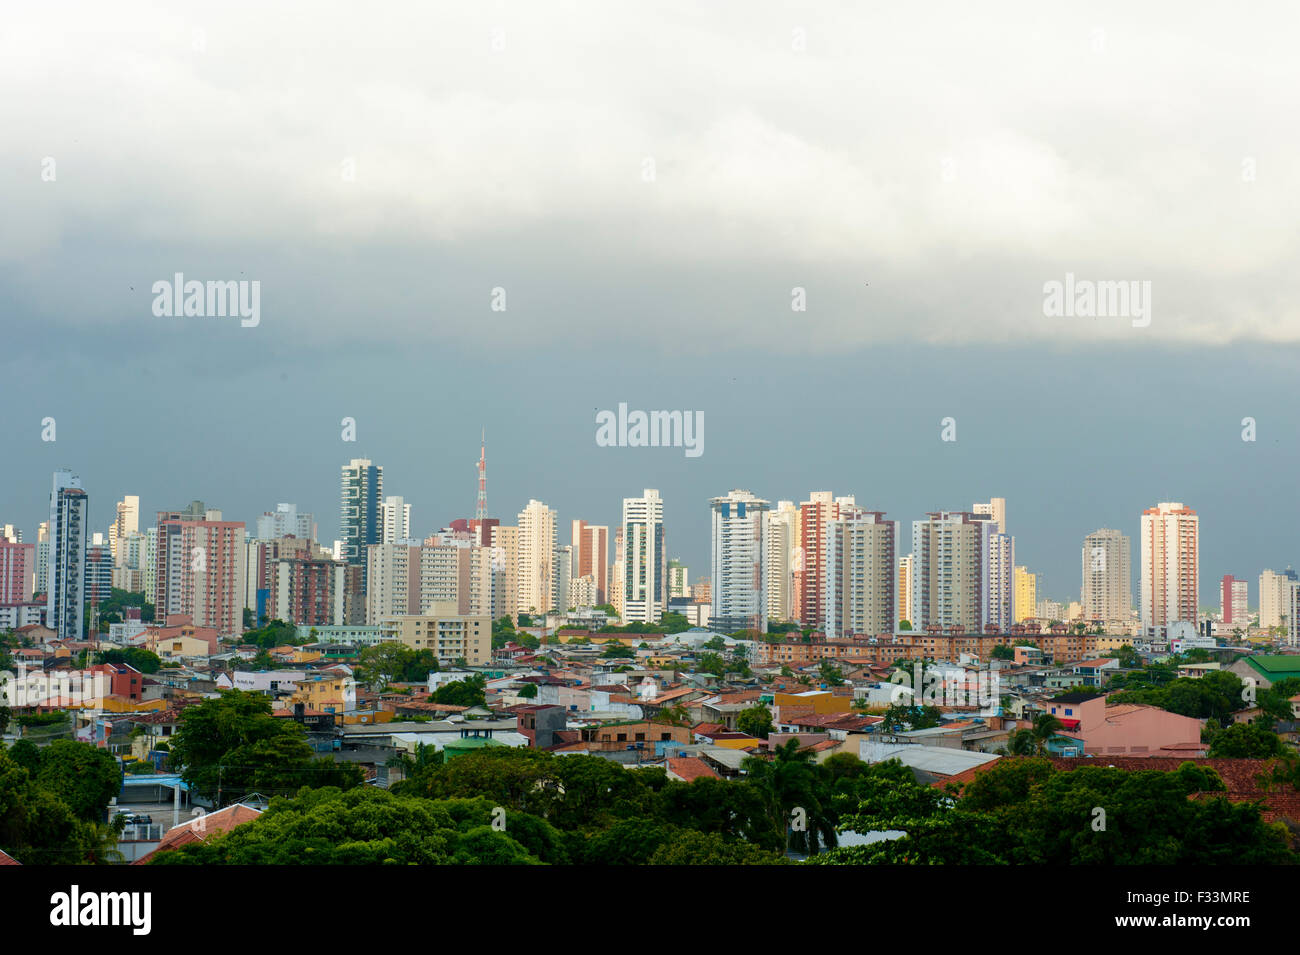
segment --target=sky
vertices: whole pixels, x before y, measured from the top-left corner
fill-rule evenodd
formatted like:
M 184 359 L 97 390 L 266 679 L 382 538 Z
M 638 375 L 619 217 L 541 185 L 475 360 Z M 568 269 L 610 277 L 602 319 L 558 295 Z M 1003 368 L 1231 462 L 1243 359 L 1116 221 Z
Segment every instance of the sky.
M 1296 472 L 1300 169 L 1300 69 L 1290 44 L 1300 12 L 1279 2 L 1236 17 L 1208 5 L 969 5 L 504 3 L 416 5 L 126 3 L 16 8 L 0 41 L 0 371 L 9 387 L 0 426 L 0 517 L 35 539 L 55 466 L 81 474 L 100 530 L 123 493 L 139 494 L 145 514 L 201 500 L 247 522 L 284 500 L 316 513 L 323 541 L 337 537 L 339 465 L 363 455 L 385 466 L 385 492 L 407 497 L 419 535 L 473 513 L 479 433 L 487 429 L 489 511 L 509 521 L 532 497 L 557 508 L 564 544 L 570 518 L 616 524 L 622 499 L 654 486 L 663 492 L 669 551 L 707 575 L 709 498 L 743 486 L 774 502 L 832 489 L 904 522 L 1003 495 L 1018 555 L 1056 599 L 1078 599 L 1082 536 L 1103 525 L 1136 536 L 1142 508 L 1180 500 L 1201 513 L 1201 605 L 1217 604 L 1213 581 L 1297 561 L 1289 478 Z M 597 446 L 595 414 L 619 405 L 703 414 L 704 450 Z M 259 319 L 155 315 L 155 282 L 186 280 L 259 282 Z M 1050 283 L 1133 282 L 1149 312 L 1050 314 L 1045 302 Z M 343 418 L 356 418 L 357 441 L 341 441 Z M 56 419 L 56 440 L 41 441 L 44 418 Z M 946 417 L 955 419 L 956 441 L 940 440 Z

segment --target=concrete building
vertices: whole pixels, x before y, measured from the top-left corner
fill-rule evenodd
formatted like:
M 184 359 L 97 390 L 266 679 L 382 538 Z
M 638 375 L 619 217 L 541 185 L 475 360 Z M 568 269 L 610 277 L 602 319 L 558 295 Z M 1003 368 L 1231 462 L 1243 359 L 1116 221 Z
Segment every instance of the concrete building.
M 219 510 L 204 510 L 197 516 L 202 502 L 195 502 L 187 512 L 158 512 L 156 538 L 156 614 L 161 620 L 173 615 L 188 615 L 196 626 L 216 629 L 223 637 L 242 634 L 243 628 L 245 573 L 245 526 L 243 522 L 224 521 Z
M 984 516 L 992 520 L 996 526 L 996 532 L 1000 534 L 1007 534 L 1006 515 L 1006 498 L 992 498 L 989 502 L 975 503 L 972 508 L 972 513 L 978 516 Z
M 455 604 L 434 602 L 426 614 L 392 616 L 381 621 L 380 626 L 388 640 L 398 641 L 415 650 L 432 649 L 441 665 L 449 666 L 462 658 L 468 666 L 483 666 L 491 662 L 491 621 L 489 617 L 457 614 Z
M 381 507 L 382 512 L 381 523 L 382 528 L 381 539 L 383 543 L 394 544 L 411 540 L 411 506 L 400 496 L 390 496 L 385 498 Z
M 770 503 L 743 489 L 732 489 L 727 495 L 711 499 L 711 626 L 723 632 L 749 630 L 767 633 L 767 605 L 765 567 L 767 556 L 765 526 Z M 670 585 L 669 597 L 684 598 L 688 596 L 685 567 L 680 565 L 681 581 L 675 592 Z
M 260 541 L 288 537 L 293 537 L 315 542 L 317 529 L 313 514 L 305 512 L 299 513 L 295 504 L 289 503 L 277 503 L 275 512 L 264 512 L 256 521 L 256 536 Z
M 23 543 L 5 539 L 0 541 L 0 605 L 28 603 L 32 600 L 36 578 L 35 569 L 36 545 L 32 543 Z
M 894 632 L 899 620 L 896 595 L 897 558 L 899 529 L 897 522 L 885 520 L 884 512 L 865 511 L 830 521 L 827 527 L 825 558 L 826 575 L 822 587 L 824 604 L 822 628 L 828 636 L 873 635 Z
M 906 620 L 910 624 L 912 620 L 913 611 L 912 588 L 913 581 L 912 577 L 914 560 L 911 553 L 899 558 L 896 576 L 896 590 L 897 614 L 900 622 Z
M 658 623 L 667 606 L 668 596 L 663 501 L 656 489 L 645 489 L 642 498 L 623 498 L 622 525 L 622 597 L 624 608 L 621 614 L 625 622 Z
M 973 632 L 981 630 L 986 622 L 990 600 L 988 581 L 989 554 L 997 526 L 995 522 L 971 513 L 941 511 L 928 514 L 926 520 L 913 522 L 912 546 L 913 560 L 913 629 L 962 626 Z
M 554 553 L 557 543 L 556 512 L 541 501 L 531 499 L 518 516 L 517 584 L 516 589 L 517 599 L 516 612 L 544 614 L 554 609 Z
M 1178 621 L 1198 622 L 1199 570 L 1199 519 L 1195 511 L 1178 502 L 1163 502 L 1144 511 L 1141 517 L 1141 619 L 1144 627 L 1165 625 Z
M 47 577 L 48 582 L 46 624 L 63 640 L 81 640 L 83 632 L 86 596 L 85 587 L 85 566 L 89 515 L 87 496 L 79 478 L 66 468 L 54 471 L 50 501 L 50 541 Z
M 1232 575 L 1225 575 L 1220 582 L 1220 600 L 1223 623 L 1228 626 L 1245 627 L 1251 622 L 1248 610 L 1248 588 L 1247 581 L 1236 578 Z
M 116 504 L 114 520 L 109 529 L 108 541 L 110 552 L 115 564 L 120 564 L 119 547 L 119 542 L 126 538 L 139 532 L 139 497 L 134 495 L 127 495 Z
M 366 459 L 354 459 L 341 468 L 341 497 L 340 520 L 342 547 L 341 559 L 348 564 L 362 567 L 363 588 L 368 578 L 365 569 L 367 563 L 369 546 L 382 542 L 382 510 L 380 504 L 383 498 L 383 468 Z
M 792 501 L 777 501 L 776 508 L 768 513 L 766 525 L 764 549 L 767 560 L 765 588 L 767 601 L 767 618 L 782 623 L 793 621 L 797 614 L 793 594 L 792 557 L 798 545 L 799 523 L 799 510 Z
M 996 626 L 1000 631 L 1006 631 L 1015 622 L 1015 597 L 1014 564 L 1015 556 L 1014 537 L 1004 533 L 996 533 L 990 536 L 986 575 L 989 597 L 983 624 Z
M 1085 537 L 1082 553 L 1082 579 L 1081 600 L 1083 619 L 1089 622 L 1096 621 L 1107 623 L 1129 621 L 1132 609 L 1131 579 L 1132 581 L 1130 538 L 1115 529 L 1101 528 Z
M 1037 610 L 1037 575 L 1031 572 L 1024 566 L 1016 566 L 1015 571 L 1015 623 L 1019 623 L 1035 618 Z
M 829 491 L 811 492 L 808 502 L 801 503 L 799 511 L 799 542 L 793 575 L 799 621 L 807 626 L 820 627 L 825 609 L 823 589 L 826 577 L 826 558 L 827 534 L 830 523 L 843 515 L 844 508 L 856 508 L 854 498 L 850 496 L 837 498 Z
M 590 525 L 582 520 L 574 520 L 571 524 L 571 543 L 574 549 L 572 578 L 592 577 L 595 589 L 595 604 L 604 604 L 608 599 L 609 527 L 604 525 Z
M 1290 567 L 1280 573 L 1267 569 L 1260 574 L 1259 581 L 1260 615 L 1259 626 L 1266 629 L 1290 624 L 1283 617 L 1289 612 L 1290 585 L 1300 579 L 1300 575 Z

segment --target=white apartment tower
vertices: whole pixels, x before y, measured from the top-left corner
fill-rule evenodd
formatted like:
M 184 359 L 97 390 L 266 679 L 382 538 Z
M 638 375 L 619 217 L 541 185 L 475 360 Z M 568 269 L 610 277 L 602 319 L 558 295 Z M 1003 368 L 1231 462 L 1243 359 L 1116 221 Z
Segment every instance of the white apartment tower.
M 622 570 L 623 582 L 622 595 L 624 622 L 658 623 L 667 605 L 667 566 L 662 499 L 656 489 L 646 489 L 641 498 L 624 498 L 622 514 Z
M 765 569 L 766 613 L 769 619 L 784 623 L 792 621 L 795 617 L 792 557 L 797 546 L 800 525 L 799 508 L 791 501 L 778 501 L 775 509 L 768 512 L 766 522 L 764 549 L 767 564 Z
M 382 534 L 381 539 L 383 543 L 394 544 L 411 540 L 410 532 L 411 520 L 411 506 L 400 496 L 387 496 L 381 505 L 382 517 Z
M 721 631 L 751 630 L 761 633 L 767 632 L 766 557 L 766 526 L 770 503 L 757 497 L 747 490 L 735 489 L 724 496 L 713 498 L 710 503 L 712 519 L 711 550 L 711 599 L 710 626 Z
M 1199 542 L 1199 520 L 1195 511 L 1178 502 L 1161 502 L 1155 507 L 1145 510 L 1141 516 L 1141 619 L 1144 627 L 1166 626 L 1179 621 L 1198 622 Z

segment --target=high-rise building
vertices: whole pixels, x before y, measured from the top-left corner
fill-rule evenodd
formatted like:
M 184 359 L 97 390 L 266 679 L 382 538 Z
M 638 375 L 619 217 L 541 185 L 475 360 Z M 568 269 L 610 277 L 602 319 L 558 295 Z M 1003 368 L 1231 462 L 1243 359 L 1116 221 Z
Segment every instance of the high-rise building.
M 411 506 L 400 496 L 390 496 L 383 499 L 381 524 L 382 528 L 381 542 L 391 544 L 400 543 L 411 539 L 410 526 Z
M 501 597 L 505 608 L 504 613 L 515 616 L 519 613 L 519 564 L 520 530 L 517 526 L 492 525 L 492 541 L 494 566 L 499 566 L 502 574 L 502 588 Z
M 1300 574 L 1289 567 L 1281 572 L 1275 572 L 1269 569 L 1264 570 L 1259 576 L 1260 613 L 1259 626 L 1266 629 L 1286 625 L 1290 628 L 1290 622 L 1283 619 L 1288 612 L 1289 602 L 1289 584 L 1300 579 Z
M 677 598 L 684 599 L 690 595 L 689 581 L 689 567 L 678 559 L 673 558 L 668 561 L 668 577 L 669 599 Z
M 1081 600 L 1083 619 L 1088 622 L 1116 623 L 1128 621 L 1132 610 L 1132 596 L 1131 547 L 1129 538 L 1116 529 L 1101 528 L 1085 537 L 1082 555 L 1082 581 Z
M 383 468 L 366 459 L 354 459 L 341 468 L 341 501 L 340 522 L 343 545 L 342 559 L 348 564 L 363 567 L 361 574 L 364 588 L 367 575 L 365 570 L 370 545 L 381 543 L 383 514 L 380 503 L 383 497 Z
M 50 543 L 47 576 L 47 625 L 62 639 L 80 640 L 83 634 L 85 601 L 85 566 L 88 526 L 88 499 L 79 477 L 65 468 L 54 472 L 50 505 Z
M 997 533 L 1007 534 L 1006 513 L 1006 499 L 994 497 L 988 502 L 978 502 L 973 505 L 972 510 L 974 514 L 989 517 L 996 525 Z
M 1161 502 L 1156 507 L 1145 510 L 1141 517 L 1141 619 L 1144 627 L 1166 626 L 1179 621 L 1198 623 L 1199 568 L 1199 519 L 1195 511 L 1178 502 Z
M 961 627 L 972 633 L 980 632 L 988 619 L 990 596 L 988 581 L 991 548 L 996 531 L 996 522 L 971 512 L 930 512 L 925 520 L 913 522 L 912 543 L 913 569 L 912 608 L 914 630 L 935 626 L 946 628 Z
M 839 518 L 844 507 L 855 507 L 853 496 L 837 498 L 829 491 L 811 492 L 809 500 L 800 504 L 798 555 L 795 560 L 796 566 L 793 571 L 799 619 L 806 626 L 820 627 L 824 611 L 824 596 L 822 590 L 826 575 L 825 554 L 827 530 L 830 522 Z
M 827 527 L 825 561 L 823 628 L 827 636 L 877 635 L 895 632 L 898 622 L 896 591 L 898 536 L 898 522 L 884 520 L 884 513 L 864 511 L 832 520 Z
M 139 532 L 139 497 L 134 495 L 127 495 L 116 504 L 114 520 L 109 528 L 108 541 L 111 556 L 115 565 L 120 563 L 119 550 L 119 542 L 129 536 Z
M 275 512 L 265 512 L 257 519 L 256 536 L 260 541 L 288 537 L 293 537 L 312 541 L 316 539 L 317 529 L 313 514 L 309 513 L 299 513 L 295 504 L 289 503 L 277 503 Z
M 1246 580 L 1237 579 L 1232 575 L 1225 575 L 1220 582 L 1220 592 L 1221 612 L 1224 624 L 1242 627 L 1248 626 L 1250 620 L 1248 610 L 1248 588 Z
M 214 628 L 224 637 L 242 634 L 245 581 L 245 526 L 243 522 L 224 521 L 220 510 L 204 509 L 200 518 L 194 513 L 202 502 L 194 502 L 189 510 L 181 512 L 158 512 L 156 527 L 156 616 L 164 621 L 171 615 L 190 615 L 194 626 Z
M 574 520 L 571 524 L 571 543 L 574 549 L 573 575 L 575 579 L 589 576 L 593 579 L 595 590 L 595 604 L 602 604 L 608 601 L 609 527 L 602 525 L 590 525 L 582 520 Z
M 84 579 L 87 605 L 90 611 L 90 628 L 89 632 L 92 636 L 100 632 L 97 608 L 111 596 L 114 565 L 114 559 L 107 541 L 101 534 L 95 534 L 93 542 L 86 547 L 85 570 Z
M 13 543 L 22 543 L 22 530 L 15 525 L 11 524 L 0 525 L 0 543 L 6 542 Z
M 1037 610 L 1037 575 L 1031 572 L 1024 566 L 1017 566 L 1014 571 L 1015 601 L 1015 622 L 1020 623 L 1035 618 Z
M 518 516 L 517 596 L 519 612 L 544 614 L 554 609 L 554 553 L 557 543 L 556 512 L 541 501 L 531 500 Z
M 899 622 L 906 620 L 911 625 L 914 613 L 912 595 L 914 559 L 912 553 L 899 558 L 896 576 L 896 591 L 897 611 Z
M 44 521 L 39 524 L 36 553 L 36 579 L 34 593 L 43 595 L 48 594 L 48 576 L 51 544 L 50 531 L 50 521 Z
M 766 573 L 767 615 L 770 620 L 783 623 L 792 621 L 796 615 L 793 593 L 792 559 L 798 544 L 799 524 L 799 510 L 792 501 L 778 501 L 775 509 L 768 513 L 764 548 L 767 561 Z
M 36 545 L 29 543 L 25 544 L 11 539 L 0 539 L 0 605 L 27 603 L 32 600 L 35 580 L 35 565 Z
M 711 595 L 710 626 L 722 632 L 750 630 L 760 633 L 767 633 L 767 604 L 765 570 L 767 541 L 765 527 L 770 503 L 743 489 L 734 489 L 724 496 L 710 500 L 712 520 L 711 553 Z M 669 564 L 670 584 L 669 597 L 687 597 L 686 566 L 674 561 Z M 674 562 L 681 573 L 674 592 Z
M 570 545 L 556 546 L 553 553 L 552 590 L 551 606 L 554 611 L 564 611 L 573 606 L 569 601 L 573 576 L 574 548 Z
M 657 489 L 645 489 L 642 497 L 623 499 L 622 521 L 623 597 L 625 622 L 658 623 L 667 606 L 667 562 L 662 499 Z

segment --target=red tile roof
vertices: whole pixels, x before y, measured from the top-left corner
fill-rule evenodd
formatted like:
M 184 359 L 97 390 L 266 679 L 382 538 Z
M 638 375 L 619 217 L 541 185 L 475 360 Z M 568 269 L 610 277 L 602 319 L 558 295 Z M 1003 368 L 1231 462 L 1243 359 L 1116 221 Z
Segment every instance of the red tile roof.
M 170 851 L 192 842 L 204 842 L 209 838 L 251 821 L 261 815 L 261 811 L 241 804 L 236 804 L 218 811 L 194 819 L 168 830 L 163 836 L 157 848 L 134 862 L 133 865 L 147 864 L 158 852 Z
M 669 775 L 674 776 L 686 782 L 692 782 L 696 779 L 705 777 L 721 779 L 720 775 L 701 759 L 697 757 L 679 757 L 667 759 L 667 766 Z
M 0 865 L 22 865 L 19 862 L 1 850 L 0 851 Z

